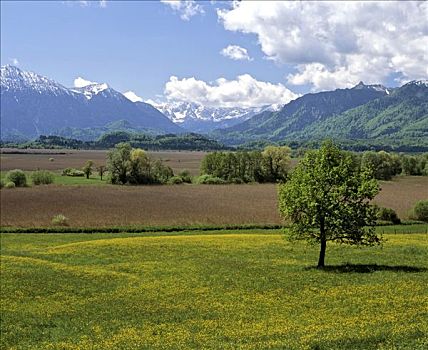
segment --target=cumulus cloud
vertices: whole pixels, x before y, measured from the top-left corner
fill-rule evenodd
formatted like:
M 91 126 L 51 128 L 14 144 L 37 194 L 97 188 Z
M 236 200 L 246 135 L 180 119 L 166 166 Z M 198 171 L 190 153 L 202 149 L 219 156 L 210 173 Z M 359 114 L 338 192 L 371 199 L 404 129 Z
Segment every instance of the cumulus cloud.
M 165 4 L 170 6 L 174 11 L 180 14 L 180 18 L 186 21 L 189 21 L 191 17 L 204 13 L 202 6 L 197 3 L 193 0 L 161 0 L 161 2 Z
M 143 102 L 143 100 L 140 96 L 136 95 L 133 91 L 128 91 L 122 94 L 131 101 L 134 102 Z
M 81 77 L 76 77 L 78 78 L 74 79 L 74 87 L 78 88 L 83 87 L 94 84 L 97 84 L 97 82 L 93 82 L 85 79 Z
M 227 57 L 233 60 L 246 60 L 251 61 L 252 59 L 248 54 L 247 49 L 244 48 L 236 45 L 228 45 L 227 47 L 222 49 L 220 52 L 223 56 Z
M 168 100 L 173 100 L 193 102 L 207 106 L 220 107 L 253 107 L 279 103 L 285 104 L 298 96 L 281 84 L 273 84 L 269 82 L 258 81 L 248 74 L 238 76 L 235 80 L 228 80 L 224 78 L 220 78 L 211 84 L 204 81 L 195 79 L 194 77 L 180 79 L 175 76 L 171 76 L 169 81 L 166 83 L 164 93 Z
M 389 78 L 398 76 L 400 80 L 421 79 L 428 77 L 428 3 L 407 1 L 403 2 L 323 2 L 309 2 L 299 1 L 269 2 L 244 1 L 233 3 L 232 8 L 216 10 L 226 30 L 256 34 L 261 48 L 268 59 L 294 66 L 295 72 L 287 76 L 288 82 L 296 85 L 311 84 L 314 90 L 320 90 L 351 86 L 362 80 L 367 83 L 384 82 Z

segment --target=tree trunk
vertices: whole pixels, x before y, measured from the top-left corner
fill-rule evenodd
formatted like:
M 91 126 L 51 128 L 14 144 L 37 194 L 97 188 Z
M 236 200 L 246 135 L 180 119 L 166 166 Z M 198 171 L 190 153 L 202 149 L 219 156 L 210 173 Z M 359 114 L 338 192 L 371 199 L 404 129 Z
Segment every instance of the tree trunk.
M 319 258 L 317 267 L 319 268 L 323 268 L 325 265 L 325 260 L 326 244 L 326 240 L 325 238 L 321 238 L 321 244 Z
M 324 217 L 321 218 L 320 227 L 320 242 L 321 246 L 320 247 L 320 251 L 318 263 L 317 267 L 319 268 L 323 268 L 325 266 L 325 262 L 326 242 L 325 224 L 325 220 Z

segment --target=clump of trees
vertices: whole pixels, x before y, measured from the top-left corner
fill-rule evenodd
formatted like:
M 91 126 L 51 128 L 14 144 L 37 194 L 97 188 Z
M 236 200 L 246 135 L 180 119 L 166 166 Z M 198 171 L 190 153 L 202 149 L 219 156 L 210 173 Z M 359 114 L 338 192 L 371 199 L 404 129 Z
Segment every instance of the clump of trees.
M 202 161 L 201 168 L 201 175 L 209 175 L 213 178 L 217 178 L 229 183 L 268 182 L 283 182 L 287 180 L 290 162 L 291 149 L 286 146 L 268 146 L 262 151 L 217 152 L 207 154 Z
M 133 149 L 129 143 L 119 143 L 108 154 L 107 167 L 110 177 L 110 182 L 114 184 L 166 184 L 170 178 L 174 176 L 172 169 L 168 166 L 164 165 L 161 160 L 155 160 L 148 156 L 144 150 L 140 149 Z
M 281 216 L 291 224 L 287 235 L 291 239 L 302 239 L 320 244 L 318 267 L 324 267 L 327 242 L 331 241 L 355 245 L 375 245 L 381 243 L 381 238 L 376 235 L 375 228 L 377 217 L 376 207 L 369 203 L 379 191 L 379 187 L 370 169 L 357 166 L 350 153 L 341 151 L 337 145 L 330 141 L 325 141 L 319 150 L 308 151 L 291 175 L 290 179 L 279 187 L 279 209 Z
M 372 151 L 367 151 L 362 154 L 361 159 L 361 167 L 372 167 L 376 179 L 385 180 L 390 180 L 393 176 L 402 174 L 405 175 L 421 175 L 428 176 L 428 153 L 417 155 L 396 154 L 383 151 L 376 152 Z

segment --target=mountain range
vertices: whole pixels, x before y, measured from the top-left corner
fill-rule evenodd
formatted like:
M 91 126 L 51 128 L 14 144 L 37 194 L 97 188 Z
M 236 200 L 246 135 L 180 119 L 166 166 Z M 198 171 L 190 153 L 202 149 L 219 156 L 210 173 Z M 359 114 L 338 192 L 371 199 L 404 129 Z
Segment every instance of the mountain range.
M 247 108 L 235 107 L 209 107 L 192 102 L 173 101 L 161 103 L 153 103 L 153 106 L 160 111 L 176 124 L 192 132 L 208 133 L 216 129 L 220 129 L 234 126 L 243 122 L 264 111 L 274 111 L 280 109 L 283 105 L 268 105 L 260 107 L 251 107 Z
M 79 88 L 68 88 L 48 78 L 9 65 L 1 67 L 1 140 L 34 138 L 42 134 L 70 137 L 90 141 L 104 133 L 114 131 L 135 131 L 153 134 L 196 132 L 206 134 L 229 145 L 239 145 L 253 141 L 281 142 L 286 141 L 316 140 L 328 137 L 343 140 L 383 140 L 387 142 L 396 142 L 428 145 L 428 80 L 413 81 L 393 89 L 378 85 L 366 85 L 362 82 L 351 88 L 306 94 L 284 105 L 271 105 L 249 108 L 235 108 L 209 107 L 191 102 L 175 101 L 156 103 L 134 102 L 106 84 L 92 84 Z
M 63 128 L 102 128 L 119 120 L 124 120 L 137 130 L 159 133 L 181 133 L 185 131 L 171 121 L 154 107 L 144 102 L 132 102 L 119 92 L 113 89 L 106 84 L 92 84 L 79 88 L 68 88 L 50 79 L 34 73 L 25 71 L 13 66 L 7 65 L 1 67 L 1 138 L 33 138 L 43 134 L 59 134 Z
M 421 80 L 410 82 L 398 88 L 391 89 L 378 85 L 366 85 L 361 82 L 352 88 L 306 94 L 290 102 L 277 111 L 265 111 L 240 124 L 213 132 L 212 136 L 228 144 L 237 145 L 250 141 L 261 140 L 279 141 L 284 140 L 305 140 L 322 139 L 327 137 L 343 140 L 379 140 L 402 141 L 406 140 L 415 144 L 423 142 L 428 144 L 428 82 Z

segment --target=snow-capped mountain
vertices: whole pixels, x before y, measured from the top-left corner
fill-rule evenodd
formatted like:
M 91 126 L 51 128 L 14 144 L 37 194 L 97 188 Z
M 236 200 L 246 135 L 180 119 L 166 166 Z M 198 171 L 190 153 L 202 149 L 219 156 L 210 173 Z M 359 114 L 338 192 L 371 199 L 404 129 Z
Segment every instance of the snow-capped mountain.
M 36 137 L 42 134 L 53 134 L 64 128 L 80 128 L 101 127 L 119 120 L 124 120 L 128 122 L 136 129 L 148 130 L 159 133 L 179 133 L 184 131 L 155 108 L 148 104 L 142 103 L 144 108 L 139 104 L 132 102 L 119 92 L 113 89 L 106 84 L 92 84 L 79 88 L 67 88 L 53 80 L 31 72 L 27 72 L 13 66 L 8 65 L 1 67 L 1 139 L 14 138 L 29 138 Z
M 367 85 L 360 81 L 359 83 L 352 88 L 352 90 L 370 90 L 380 92 L 382 92 L 388 95 L 389 94 L 391 89 L 389 89 L 384 86 L 380 84 L 375 84 Z
M 243 108 L 238 107 L 234 108 L 230 107 L 209 107 L 190 102 L 173 101 L 162 103 L 153 103 L 151 104 L 175 123 L 192 132 L 206 133 L 216 129 L 230 127 L 249 119 L 253 116 L 266 110 L 279 110 L 283 105 L 275 105 L 259 107 Z

